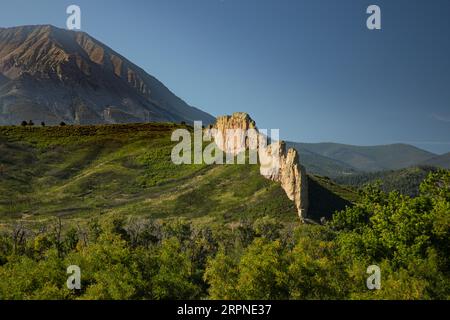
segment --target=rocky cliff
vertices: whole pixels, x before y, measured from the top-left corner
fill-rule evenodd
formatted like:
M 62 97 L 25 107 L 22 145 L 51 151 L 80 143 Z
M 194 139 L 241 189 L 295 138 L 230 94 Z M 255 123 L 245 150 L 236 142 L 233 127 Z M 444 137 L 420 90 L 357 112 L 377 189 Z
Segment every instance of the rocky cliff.
M 268 179 L 279 182 L 290 200 L 294 201 L 297 208 L 300 219 L 304 220 L 307 216 L 308 206 L 308 188 L 306 170 L 300 163 L 298 151 L 293 148 L 286 150 L 286 144 L 282 141 L 276 141 L 272 143 L 267 143 L 267 137 L 258 131 L 255 123 L 247 113 L 235 113 L 231 116 L 223 116 L 218 118 L 211 133 L 217 146 L 223 151 L 228 154 L 237 155 L 247 150 L 257 151 L 261 174 Z
M 213 135 L 216 145 L 223 151 L 229 154 L 236 155 L 250 148 L 249 133 L 250 130 L 257 134 L 257 130 L 255 122 L 251 119 L 249 115 L 245 113 L 235 113 L 231 116 L 224 116 L 218 117 L 214 126 L 215 132 Z M 230 136 L 230 130 L 234 132 Z M 257 135 L 253 137 L 257 139 Z

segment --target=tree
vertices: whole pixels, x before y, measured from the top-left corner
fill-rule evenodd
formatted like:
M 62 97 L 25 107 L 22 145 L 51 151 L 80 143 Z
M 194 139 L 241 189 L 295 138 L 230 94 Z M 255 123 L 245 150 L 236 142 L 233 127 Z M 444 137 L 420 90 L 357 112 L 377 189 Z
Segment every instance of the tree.
M 14 281 L 0 281 L 0 298 L 7 300 L 12 300 L 61 299 L 66 299 L 69 293 L 65 287 L 65 282 L 67 278 L 65 271 L 66 267 L 61 259 L 59 259 L 56 250 L 51 249 L 45 253 L 45 258 L 38 261 L 36 261 L 26 256 L 16 256 L 9 261 L 6 265 L 0 267 L 0 279 L 14 279 Z
M 29 120 L 28 125 L 29 126 L 34 126 L 34 122 L 31 120 Z
M 60 121 L 60 126 L 66 126 L 66 123 L 62 121 L 61 123 Z
M 158 272 L 151 280 L 154 298 L 163 300 L 172 299 L 193 299 L 199 296 L 199 288 L 192 283 L 192 267 L 188 252 L 182 252 L 180 242 L 175 238 L 170 239 L 164 240 L 158 252 Z
M 236 288 L 236 283 L 239 274 L 237 264 L 231 257 L 227 255 L 224 248 L 222 246 L 215 257 L 208 260 L 206 269 L 204 273 L 204 279 L 209 285 L 209 298 L 216 300 L 232 300 L 237 299 L 238 296 Z
M 72 251 L 64 260 L 66 266 L 72 265 L 76 265 L 80 267 L 82 271 L 82 299 L 91 299 L 110 300 L 136 299 L 139 291 L 140 292 L 144 282 L 136 263 L 132 258 L 132 252 L 125 241 L 117 235 L 109 233 L 102 233 L 96 242 L 80 249 L 80 251 Z
M 299 232 L 296 246 L 288 253 L 289 257 L 289 263 L 288 272 L 289 280 L 288 284 L 289 290 L 289 295 L 291 299 L 342 299 L 346 298 L 349 291 L 348 284 L 359 283 L 355 281 L 350 281 L 345 269 L 351 266 L 351 261 L 343 259 L 340 255 L 336 254 L 336 248 L 338 245 L 330 236 L 326 229 L 321 226 L 302 226 Z
M 28 122 L 26 121 L 22 121 L 21 124 L 22 127 L 24 127 L 28 125 Z
M 450 224 L 449 214 L 450 210 L 450 171 L 441 170 L 432 173 L 424 180 L 420 187 L 420 196 L 413 198 L 402 195 L 397 192 L 384 193 L 376 188 L 366 189 L 360 202 L 357 206 L 345 210 L 335 215 L 332 225 L 338 231 L 336 241 L 338 248 L 339 255 L 347 258 L 349 265 L 366 264 L 359 267 L 360 271 L 371 264 L 384 265 L 382 268 L 385 281 L 381 291 L 371 298 L 421 298 L 447 299 L 450 294 L 449 286 Z M 408 285 L 402 284 L 408 277 L 410 280 Z M 363 293 L 357 297 L 364 297 L 369 295 Z
M 282 228 L 282 224 L 277 221 L 276 219 L 268 217 L 269 216 L 265 216 L 261 218 L 259 218 L 254 222 L 253 227 L 257 237 L 263 237 L 269 240 L 274 241 L 280 238 L 281 234 L 280 232 Z
M 236 289 L 239 299 L 267 300 L 276 299 L 288 299 L 288 288 L 287 283 L 288 279 L 287 270 L 287 264 L 283 256 L 283 249 L 279 241 L 271 242 L 261 238 L 257 238 L 247 249 L 241 259 L 238 266 L 239 272 Z

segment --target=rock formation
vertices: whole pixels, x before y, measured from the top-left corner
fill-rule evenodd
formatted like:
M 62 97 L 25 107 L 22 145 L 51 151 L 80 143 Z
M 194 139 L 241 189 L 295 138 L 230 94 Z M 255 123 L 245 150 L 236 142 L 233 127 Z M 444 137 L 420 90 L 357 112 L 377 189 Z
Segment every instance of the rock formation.
M 258 131 L 255 123 L 247 113 L 235 113 L 231 116 L 223 116 L 218 118 L 215 125 L 210 130 L 216 144 L 222 151 L 229 154 L 236 155 L 246 150 L 257 150 L 261 175 L 273 181 L 279 182 L 290 200 L 294 201 L 299 215 L 300 219 L 304 220 L 307 216 L 308 206 L 308 188 L 306 171 L 304 167 L 300 165 L 298 151 L 292 148 L 286 151 L 286 144 L 282 141 L 277 141 L 267 145 L 267 137 Z
M 286 144 L 282 141 L 277 141 L 266 147 L 260 144 L 258 153 L 260 162 L 260 173 L 268 179 L 279 182 L 290 200 L 294 201 L 299 215 L 302 220 L 306 218 L 309 203 L 308 202 L 308 182 L 305 168 L 300 165 L 299 155 L 296 149 L 292 148 L 286 151 Z
M 235 113 L 231 116 L 224 116 L 218 117 L 214 126 L 215 131 L 214 135 L 214 141 L 219 148 L 226 153 L 236 155 L 251 147 L 250 145 L 248 134 L 249 130 L 253 130 L 253 133 L 257 134 L 257 130 L 255 122 L 251 119 L 249 115 L 245 113 Z M 234 133 L 230 134 L 231 130 Z

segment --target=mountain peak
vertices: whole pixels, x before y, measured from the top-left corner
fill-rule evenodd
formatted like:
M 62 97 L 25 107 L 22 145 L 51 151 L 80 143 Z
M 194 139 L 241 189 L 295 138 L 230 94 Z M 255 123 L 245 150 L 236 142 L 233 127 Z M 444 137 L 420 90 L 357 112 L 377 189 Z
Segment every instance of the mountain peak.
M 213 117 L 186 104 L 159 81 L 131 62 L 104 44 L 84 32 L 64 30 L 51 25 L 34 25 L 0 29 L 0 124 L 16 124 L 24 120 L 43 121 L 49 124 L 54 124 L 64 121 L 70 123 L 86 124 L 161 121 L 183 121 L 192 122 L 199 119 L 208 124 L 214 121 Z

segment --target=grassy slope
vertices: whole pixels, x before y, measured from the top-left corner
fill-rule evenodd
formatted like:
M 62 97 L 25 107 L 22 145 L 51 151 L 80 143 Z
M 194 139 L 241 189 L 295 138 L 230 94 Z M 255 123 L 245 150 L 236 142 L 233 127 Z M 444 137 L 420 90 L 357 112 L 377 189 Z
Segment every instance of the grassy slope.
M 278 184 L 267 180 L 260 176 L 258 167 L 253 165 L 233 165 L 217 166 L 195 165 L 173 165 L 169 157 L 174 143 L 170 141 L 170 133 L 178 127 L 173 124 L 136 124 L 131 125 L 81 126 L 53 127 L 42 128 L 0 127 L 0 219 L 4 221 L 20 220 L 31 221 L 45 220 L 56 215 L 72 219 L 81 219 L 92 215 L 116 212 L 126 215 L 143 215 L 157 218 L 176 217 L 185 217 L 203 221 L 231 222 L 244 218 L 254 218 L 265 215 L 275 216 L 284 221 L 296 221 L 295 207 Z M 348 190 L 332 184 L 329 180 L 315 177 L 312 183 L 312 211 L 316 217 L 327 216 L 347 202 L 340 197 L 352 200 L 353 194 Z

